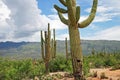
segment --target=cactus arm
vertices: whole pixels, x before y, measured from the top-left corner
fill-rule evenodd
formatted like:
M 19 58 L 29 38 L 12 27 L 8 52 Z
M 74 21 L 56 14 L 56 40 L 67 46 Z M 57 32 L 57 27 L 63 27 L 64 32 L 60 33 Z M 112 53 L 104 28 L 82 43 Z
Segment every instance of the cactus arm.
M 88 26 L 93 20 L 95 17 L 97 8 L 98 0 L 94 0 L 93 3 L 93 4 L 90 15 L 89 16 L 86 20 L 80 23 L 78 23 L 78 27 L 80 28 L 84 28 Z
M 48 50 L 47 52 L 47 48 L 48 40 L 47 31 L 44 31 L 45 39 L 45 61 L 46 61 Z
M 50 24 L 48 22 L 48 38 L 50 42 L 51 31 L 50 30 Z
M 54 8 L 59 12 L 63 13 L 67 13 L 68 11 L 64 9 L 59 7 L 56 5 L 54 5 Z
M 53 52 L 54 48 L 53 43 L 54 45 L 53 40 L 52 38 L 51 41 L 51 57 L 53 60 Z
M 54 57 L 56 57 L 56 47 L 57 41 L 55 39 L 54 46 Z
M 67 5 L 68 13 L 69 24 L 72 24 L 70 25 L 75 26 L 76 22 L 76 6 L 75 2 L 72 1 L 74 0 L 66 0 Z
M 53 29 L 53 39 L 55 42 L 55 29 Z
M 77 24 L 80 18 L 80 6 L 77 6 L 76 9 L 76 22 Z
M 50 48 L 51 48 L 50 43 L 51 33 L 50 28 L 50 24 L 48 22 L 48 26 L 47 39 L 47 50 L 48 48 L 47 52 L 48 50 L 47 55 L 48 60 L 49 62 L 51 56 L 50 53 L 51 55 Z
M 64 1 L 66 0 L 58 0 L 65 6 L 67 6 L 66 2 Z
M 64 18 L 65 17 L 61 14 L 63 13 L 58 12 L 59 17 L 61 21 L 62 22 L 67 25 L 68 25 L 68 20 Z
M 53 29 L 53 42 L 54 46 L 53 44 L 54 50 L 54 59 L 56 56 L 56 44 L 55 33 L 55 29 Z

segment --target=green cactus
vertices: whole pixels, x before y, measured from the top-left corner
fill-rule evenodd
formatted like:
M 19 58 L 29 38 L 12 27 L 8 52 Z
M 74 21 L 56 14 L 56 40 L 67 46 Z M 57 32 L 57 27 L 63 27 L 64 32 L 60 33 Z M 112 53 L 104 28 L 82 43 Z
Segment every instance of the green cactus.
M 65 38 L 65 42 L 66 54 L 66 58 L 68 61 L 68 49 L 67 38 Z
M 41 30 L 41 51 L 42 57 L 45 63 L 46 73 L 48 73 L 49 69 L 48 69 L 50 58 L 50 36 L 51 34 L 50 29 L 50 25 L 48 23 L 48 31 L 46 31 L 44 32 L 45 40 L 43 39 L 43 35 Z
M 53 38 L 54 50 L 54 59 L 56 56 L 56 48 L 57 42 L 55 38 L 55 33 L 55 29 L 53 29 L 53 36 L 54 38 Z
M 56 46 L 55 33 L 55 29 L 53 29 L 53 38 L 51 42 L 51 46 L 53 47 L 51 47 L 52 59 L 56 57 Z
M 61 8 L 56 5 L 54 5 L 54 7 L 57 11 L 60 19 L 61 21 L 62 22 L 67 25 L 68 25 L 70 40 L 70 48 L 72 60 L 73 68 L 73 72 L 75 80 L 82 80 L 83 73 L 82 72 L 82 49 L 80 45 L 81 45 L 79 33 L 79 29 L 77 28 L 84 28 L 88 26 L 93 20 L 95 16 L 96 13 L 98 0 L 94 0 L 93 3 L 93 4 L 90 15 L 89 16 L 86 20 L 80 23 L 78 22 L 80 18 L 80 6 L 76 6 L 76 0 L 59 0 L 61 4 L 62 3 L 66 8 L 66 9 Z M 63 15 L 63 14 L 67 13 L 68 15 L 68 19 L 65 19 Z
M 46 67 L 46 73 L 48 73 L 48 71 L 49 70 L 48 67 L 49 67 L 49 62 L 51 58 L 53 58 L 53 56 L 55 57 L 56 54 L 56 40 L 55 40 L 55 29 L 53 30 L 54 39 L 52 39 L 52 44 L 51 44 L 51 31 L 50 31 L 50 24 L 48 23 L 48 31 L 46 31 L 44 32 L 45 40 L 43 39 L 43 34 L 41 30 L 41 54 L 42 54 L 42 57 L 45 63 L 45 67 Z M 54 54 L 54 55 L 53 55 Z

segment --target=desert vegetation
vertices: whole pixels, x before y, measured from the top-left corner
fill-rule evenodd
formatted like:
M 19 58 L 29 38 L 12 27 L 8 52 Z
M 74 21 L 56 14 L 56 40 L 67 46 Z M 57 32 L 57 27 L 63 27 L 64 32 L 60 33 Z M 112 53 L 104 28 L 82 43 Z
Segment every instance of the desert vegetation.
M 73 78 L 72 67 L 71 58 L 67 59 L 66 58 L 64 55 L 57 55 L 55 59 L 50 61 L 49 66 L 49 74 L 46 74 L 45 66 L 44 64 L 44 60 L 42 59 L 37 59 L 39 60 L 33 59 L 24 59 L 20 60 L 5 58 L 0 58 L 0 79 L 3 80 L 27 80 L 37 78 L 40 80 L 55 80 L 53 79 L 59 80 L 65 78 L 65 76 L 70 77 L 68 78 Z M 89 69 L 100 68 L 110 68 L 111 71 L 118 70 L 120 69 L 120 53 L 110 53 L 98 52 L 100 53 L 95 53 L 93 56 L 92 52 L 90 55 L 84 56 L 83 61 L 83 69 L 84 77 L 86 78 L 91 76 L 94 77 L 98 77 L 97 72 L 92 73 L 88 72 L 91 70 Z M 101 78 L 106 78 L 106 75 L 103 73 L 101 73 Z M 60 75 L 62 74 L 58 72 L 63 72 L 67 73 L 64 75 Z M 59 73 L 53 74 L 50 73 L 54 73 L 57 72 Z

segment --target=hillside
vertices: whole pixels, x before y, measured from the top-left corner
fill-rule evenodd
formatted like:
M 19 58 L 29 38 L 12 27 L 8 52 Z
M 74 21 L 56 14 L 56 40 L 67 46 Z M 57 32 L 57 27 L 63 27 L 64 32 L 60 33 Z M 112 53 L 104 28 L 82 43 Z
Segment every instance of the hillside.
M 40 54 L 40 43 L 38 42 L 0 42 L 0 56 L 8 56 L 12 57 L 10 56 L 25 57 L 30 57 L 34 58 L 42 56 Z M 85 55 L 91 53 L 91 52 L 94 47 L 95 51 L 101 52 L 99 51 L 104 51 L 111 52 L 120 51 L 120 41 L 115 41 L 99 40 L 82 40 L 81 42 L 84 56 Z M 57 53 L 61 54 L 65 54 L 65 45 L 64 43 L 66 42 L 58 40 L 57 43 Z

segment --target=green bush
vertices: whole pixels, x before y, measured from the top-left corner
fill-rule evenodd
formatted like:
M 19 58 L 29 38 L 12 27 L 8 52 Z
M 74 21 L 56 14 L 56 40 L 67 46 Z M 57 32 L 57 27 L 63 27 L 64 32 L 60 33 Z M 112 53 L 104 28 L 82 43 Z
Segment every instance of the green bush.
M 57 58 L 51 61 L 49 66 L 50 72 L 64 71 L 72 72 L 72 65 L 71 60 L 67 60 L 62 56 L 58 56 Z
M 11 60 L 4 59 L 0 60 L 1 65 L 0 63 L 0 79 L 3 80 L 19 80 L 23 79 L 27 77 L 30 79 L 30 78 L 34 78 L 35 75 L 41 76 L 45 72 L 44 65 L 39 63 L 36 65 L 33 64 L 33 60 L 29 59 L 23 60 Z
M 15 80 L 28 79 L 32 79 L 36 76 L 40 77 L 39 78 L 44 75 L 45 71 L 45 67 L 43 62 L 40 60 L 36 60 L 37 64 L 33 64 L 33 61 L 35 61 L 31 59 L 17 60 L 9 59 L 5 58 L 7 59 L 0 58 L 0 79 L 3 80 Z M 120 53 L 116 53 L 112 54 L 114 53 L 107 54 L 106 52 L 105 56 L 103 53 L 97 53 L 93 55 L 90 55 L 84 56 L 83 63 L 83 69 L 84 75 L 87 75 L 89 73 L 89 69 L 92 68 L 111 67 L 112 67 L 113 70 L 118 69 L 120 69 Z M 56 58 L 50 61 L 49 66 L 50 72 L 64 71 L 69 72 L 71 73 L 72 71 L 72 66 L 71 59 L 65 60 L 67 59 L 63 56 L 57 56 Z

